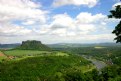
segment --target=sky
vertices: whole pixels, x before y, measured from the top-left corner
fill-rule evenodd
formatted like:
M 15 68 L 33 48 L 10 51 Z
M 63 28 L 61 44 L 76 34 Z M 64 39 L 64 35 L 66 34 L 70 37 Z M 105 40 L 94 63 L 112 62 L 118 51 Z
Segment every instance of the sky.
M 111 42 L 115 42 L 114 40 L 115 36 L 111 33 L 117 24 L 118 24 L 119 20 L 115 19 L 110 19 L 106 16 L 110 14 L 109 11 L 116 8 L 114 7 L 117 5 L 121 5 L 121 4 L 120 0 L 0 0 L 0 43 L 21 43 L 22 41 L 29 40 L 39 40 L 46 44 L 61 43 L 96 43 Z

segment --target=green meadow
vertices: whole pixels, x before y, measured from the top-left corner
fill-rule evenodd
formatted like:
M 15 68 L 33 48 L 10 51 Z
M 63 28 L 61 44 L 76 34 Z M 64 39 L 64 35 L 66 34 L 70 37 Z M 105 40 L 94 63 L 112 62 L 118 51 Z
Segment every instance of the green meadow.
M 4 53 L 9 56 L 25 56 L 30 55 L 30 56 L 34 55 L 35 56 L 36 55 L 49 54 L 52 52 L 44 51 L 32 50 L 5 50 Z

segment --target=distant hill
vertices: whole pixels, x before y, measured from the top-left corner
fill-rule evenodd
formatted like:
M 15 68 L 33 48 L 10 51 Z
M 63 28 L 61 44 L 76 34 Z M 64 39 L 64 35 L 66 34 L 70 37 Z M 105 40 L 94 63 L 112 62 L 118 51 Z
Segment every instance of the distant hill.
M 101 46 L 121 46 L 121 44 L 119 43 L 97 43 L 87 44 L 73 43 L 59 43 L 55 44 L 45 44 L 46 47 L 55 48 L 62 48 L 75 47 L 88 47 Z M 13 44 L 0 44 L 0 48 L 13 48 L 17 47 L 21 45 L 20 43 L 15 43 Z M 41 43 L 41 42 L 40 41 L 40 43 Z
M 75 47 L 89 47 L 102 46 L 106 47 L 105 46 L 107 47 L 108 46 L 121 46 L 121 44 L 119 43 L 94 43 L 90 44 L 92 43 L 87 44 L 83 43 L 85 44 L 75 43 L 58 43 L 56 44 L 48 44 L 49 47 L 54 48 L 62 48 Z
M 47 51 L 51 50 L 49 47 L 41 43 L 41 41 L 31 40 L 26 40 L 28 41 L 23 41 L 21 45 L 16 48 L 17 49 L 30 50 L 38 50 Z
M 21 45 L 20 43 L 15 43 L 13 44 L 0 44 L 0 48 L 2 49 L 6 49 L 13 48 L 17 47 Z

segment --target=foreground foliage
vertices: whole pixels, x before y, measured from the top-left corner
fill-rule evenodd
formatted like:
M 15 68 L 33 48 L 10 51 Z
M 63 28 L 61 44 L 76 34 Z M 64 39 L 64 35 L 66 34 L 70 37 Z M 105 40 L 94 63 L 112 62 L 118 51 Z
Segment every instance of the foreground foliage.
M 77 56 L 55 56 L 45 56 L 43 57 L 34 57 L 26 59 L 19 61 L 8 62 L 4 62 L 0 64 L 0 81 L 121 81 L 121 68 L 117 66 L 110 66 L 106 68 L 105 68 L 100 72 L 99 72 L 95 69 L 94 69 L 90 71 L 84 72 L 80 69 L 83 65 L 84 66 L 90 65 L 90 62 L 86 60 L 81 57 Z M 81 59 L 81 63 L 80 61 Z
M 115 9 L 110 11 L 110 15 L 108 15 L 108 19 L 109 18 L 121 19 L 121 5 L 117 5 L 119 6 L 115 6 Z M 117 37 L 113 40 L 116 40 L 117 44 L 119 41 L 121 44 L 121 20 L 119 23 L 115 28 L 112 33 L 114 33 L 116 36 Z
M 71 79 L 71 75 L 75 74 L 76 73 L 80 76 L 79 74 L 82 73 L 82 69 L 84 70 L 84 69 L 88 65 L 89 65 L 91 66 L 86 69 L 85 70 L 89 69 L 91 69 L 92 68 L 91 63 L 83 58 L 78 56 L 73 56 L 73 55 L 71 56 L 49 56 L 33 57 L 18 61 L 9 61 L 11 62 L 4 61 L 4 62 L 0 64 L 0 81 L 29 81 L 50 80 L 55 81 L 56 77 L 60 78 L 60 80 L 65 80 L 69 78 L 70 77 Z M 84 68 L 83 68 L 80 68 L 83 66 L 84 67 Z

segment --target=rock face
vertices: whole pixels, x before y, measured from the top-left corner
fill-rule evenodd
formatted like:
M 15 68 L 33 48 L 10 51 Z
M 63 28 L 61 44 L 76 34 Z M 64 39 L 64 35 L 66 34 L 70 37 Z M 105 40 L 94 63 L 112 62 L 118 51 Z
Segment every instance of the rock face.
M 31 40 L 26 40 L 28 41 L 23 41 L 22 43 L 17 49 L 30 50 L 39 50 L 46 51 L 51 49 L 47 46 L 41 43 L 41 41 Z

